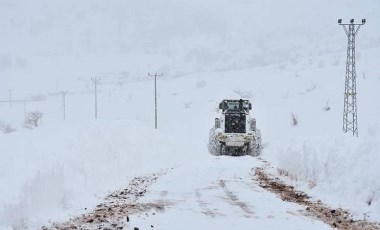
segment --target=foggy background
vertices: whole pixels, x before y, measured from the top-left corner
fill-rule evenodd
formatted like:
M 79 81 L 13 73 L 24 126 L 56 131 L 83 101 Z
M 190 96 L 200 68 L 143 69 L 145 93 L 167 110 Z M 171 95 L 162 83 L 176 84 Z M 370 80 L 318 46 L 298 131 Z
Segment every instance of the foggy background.
M 376 0 L 358 1 L 343 0 L 335 1 L 311 1 L 291 0 L 287 1 L 261 0 L 252 1 L 244 0 L 119 0 L 109 1 L 91 0 L 77 1 L 73 0 L 63 1 L 40 0 L 36 1 L 10 0 L 0 0 L 0 99 L 8 99 L 8 89 L 14 89 L 15 97 L 24 97 L 31 93 L 41 91 L 52 92 L 57 88 L 77 85 L 79 80 L 97 76 L 112 75 L 122 79 L 145 79 L 147 71 L 165 72 L 167 77 L 180 77 L 193 72 L 235 70 L 289 62 L 296 63 L 300 58 L 322 56 L 346 49 L 346 38 L 342 28 L 336 22 L 340 18 L 347 22 L 351 17 L 360 20 L 365 17 L 368 22 L 358 36 L 357 47 L 361 49 L 380 46 L 380 31 L 377 25 L 380 21 L 380 2 Z

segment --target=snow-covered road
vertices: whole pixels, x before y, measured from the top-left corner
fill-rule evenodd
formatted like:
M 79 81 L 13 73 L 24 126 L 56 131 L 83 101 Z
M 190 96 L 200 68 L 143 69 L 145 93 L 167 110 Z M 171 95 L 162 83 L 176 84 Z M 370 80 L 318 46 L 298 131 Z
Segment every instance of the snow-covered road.
M 330 229 L 330 227 L 319 221 L 304 216 L 298 211 L 306 208 L 296 204 L 283 201 L 275 195 L 261 188 L 252 173 L 252 168 L 260 167 L 264 164 L 256 158 L 248 157 L 235 157 L 221 156 L 205 162 L 190 163 L 186 166 L 172 169 L 149 188 L 145 196 L 138 201 L 142 203 L 150 203 L 171 204 L 160 211 L 152 210 L 132 215 L 126 226 L 130 229 L 138 228 L 145 229 L 246 229 Z

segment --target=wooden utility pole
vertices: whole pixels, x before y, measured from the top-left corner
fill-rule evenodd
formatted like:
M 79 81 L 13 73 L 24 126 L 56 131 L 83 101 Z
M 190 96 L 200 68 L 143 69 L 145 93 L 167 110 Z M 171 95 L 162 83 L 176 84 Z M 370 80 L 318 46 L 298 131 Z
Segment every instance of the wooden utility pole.
M 162 72 L 159 76 L 157 73 L 153 74 L 148 73 L 148 76 L 153 77 L 154 77 L 154 86 L 155 102 L 155 129 L 157 129 L 157 77 L 159 77 L 163 76 Z
M 12 91 L 13 90 L 9 89 L 9 105 L 11 109 L 12 107 Z
M 62 97 L 62 111 L 63 119 L 64 121 L 66 117 L 65 114 L 65 109 L 66 111 L 65 107 L 66 109 L 65 102 L 65 98 L 68 91 L 61 91 Z
M 98 109 L 97 108 L 97 84 L 99 83 L 100 79 L 101 78 L 92 78 L 90 79 L 94 82 L 95 90 L 95 119 L 97 119 L 97 113 Z
M 27 123 L 27 119 L 26 104 L 26 100 L 23 101 L 24 115 L 24 123 L 26 124 Z

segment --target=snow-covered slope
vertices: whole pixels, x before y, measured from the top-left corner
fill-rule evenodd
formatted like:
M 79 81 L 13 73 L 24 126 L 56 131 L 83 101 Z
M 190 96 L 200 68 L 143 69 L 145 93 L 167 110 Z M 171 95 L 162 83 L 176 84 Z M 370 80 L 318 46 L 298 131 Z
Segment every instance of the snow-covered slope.
M 368 214 L 371 219 L 380 221 L 379 195 L 380 185 L 376 177 L 380 172 L 377 166 L 380 140 L 380 103 L 376 100 L 380 87 L 380 71 L 379 67 L 380 33 L 375 24 L 380 21 L 379 4 L 376 0 L 358 3 L 354 1 L 327 1 L 303 2 L 292 0 L 281 3 L 277 1 L 123 1 L 66 1 L 62 3 L 41 0 L 33 3 L 2 0 L 0 4 L 0 29 L 5 32 L 0 38 L 0 99 L 7 100 L 10 88 L 14 99 L 36 98 L 41 100 L 25 103 L 0 103 L 0 128 L 7 126 L 17 131 L 9 134 L 0 134 L 0 227 L 41 226 L 49 220 L 59 220 L 93 206 L 106 194 L 125 184 L 135 175 L 183 165 L 193 165 L 213 158 L 207 152 L 208 132 L 213 123 L 219 101 L 225 98 L 246 98 L 253 101 L 253 113 L 261 130 L 265 147 L 262 156 L 276 166 L 287 172 L 294 183 L 314 196 L 332 205 L 351 208 L 358 219 Z M 345 19 L 366 17 L 368 22 L 357 35 L 357 55 L 359 139 L 341 133 L 345 67 L 345 55 L 346 36 L 335 20 L 340 17 Z M 158 131 L 154 130 L 154 105 L 153 82 L 146 74 L 150 71 L 164 72 L 164 77 L 158 79 Z M 33 130 L 23 129 L 24 113 L 37 110 L 44 113 L 42 126 Z M 99 120 L 94 121 L 94 92 L 90 77 L 102 77 L 99 87 Z M 61 97 L 54 94 L 61 90 L 69 90 L 66 100 L 66 121 L 62 121 Z M 296 127 L 291 125 L 292 113 L 299 120 Z
M 38 130 L 27 132 L 18 132 L 1 136 L 2 155 L 0 164 L 1 202 L 1 226 L 16 226 L 24 223 L 35 228 L 51 219 L 63 217 L 76 210 L 81 210 L 85 207 L 90 208 L 105 196 L 108 192 L 125 184 L 134 175 L 157 171 L 164 167 L 175 166 L 177 158 L 173 157 L 181 150 L 168 141 L 169 137 L 165 137 L 148 129 L 144 123 L 123 121 L 100 121 L 94 122 L 87 121 L 79 123 L 68 124 L 51 127 L 43 127 Z M 169 163 L 165 165 L 156 163 L 161 161 Z

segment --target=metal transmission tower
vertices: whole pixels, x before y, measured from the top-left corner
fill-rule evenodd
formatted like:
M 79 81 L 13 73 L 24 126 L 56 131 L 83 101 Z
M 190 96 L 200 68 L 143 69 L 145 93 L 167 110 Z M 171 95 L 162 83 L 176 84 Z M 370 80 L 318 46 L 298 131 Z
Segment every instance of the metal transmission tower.
M 160 77 L 164 75 L 162 74 L 158 75 L 157 73 L 153 74 L 155 75 L 148 73 L 148 76 L 153 77 L 154 77 L 154 85 L 155 101 L 155 129 L 157 129 L 157 77 Z
M 343 26 L 343 27 L 348 39 L 347 54 L 346 68 L 345 87 L 344 104 L 343 123 L 343 132 L 348 133 L 346 132 L 352 131 L 354 136 L 358 136 L 357 119 L 357 111 L 356 88 L 356 78 L 355 55 L 355 38 L 361 26 L 366 23 L 366 19 L 362 19 L 362 23 L 354 23 L 354 19 L 350 19 L 350 23 L 344 24 L 342 23 L 342 19 L 338 19 L 338 24 Z
M 101 78 L 91 78 L 92 82 L 93 81 L 95 88 L 95 119 L 97 119 L 97 110 L 98 112 L 97 105 L 97 84 L 99 83 L 100 79 Z

